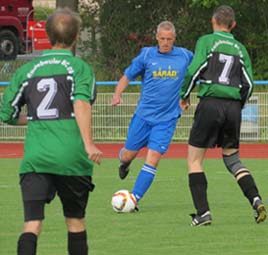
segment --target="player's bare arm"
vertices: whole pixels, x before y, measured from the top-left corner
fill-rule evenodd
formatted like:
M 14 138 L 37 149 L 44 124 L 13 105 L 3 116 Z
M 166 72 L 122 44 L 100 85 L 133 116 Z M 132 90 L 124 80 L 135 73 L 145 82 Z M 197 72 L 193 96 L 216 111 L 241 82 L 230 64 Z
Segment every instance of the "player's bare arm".
M 129 80 L 127 77 L 128 76 L 123 75 L 119 81 L 112 98 L 111 104 L 113 105 L 111 106 L 115 106 L 123 102 L 122 97 L 121 99 L 121 95 L 128 85 L 130 81 Z
M 102 157 L 102 153 L 95 145 L 93 141 L 91 127 L 91 107 L 90 103 L 87 102 L 82 100 L 77 100 L 74 104 L 74 110 L 77 123 L 79 127 L 82 138 L 84 143 L 85 149 L 88 155 L 88 158 L 94 162 L 98 164 L 100 164 Z

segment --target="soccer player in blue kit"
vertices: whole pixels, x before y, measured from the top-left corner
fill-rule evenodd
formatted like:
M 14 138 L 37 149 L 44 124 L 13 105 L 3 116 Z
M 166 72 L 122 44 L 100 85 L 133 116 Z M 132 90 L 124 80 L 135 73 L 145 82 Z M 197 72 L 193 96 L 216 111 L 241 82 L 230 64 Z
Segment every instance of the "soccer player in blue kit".
M 188 66 L 191 62 L 193 56 L 192 52 L 184 48 L 174 46 L 176 35 L 175 27 L 170 21 L 162 21 L 157 28 L 156 38 L 159 46 L 142 48 L 139 55 L 133 59 L 131 65 L 125 70 L 124 74 L 119 81 L 112 99 L 112 105 L 119 105 L 122 101 L 121 95 L 126 88 L 129 82 L 139 76 L 142 78 L 142 83 L 141 94 L 136 109 L 129 126 L 127 138 L 124 147 L 120 150 L 119 157 L 120 161 L 119 172 L 120 179 L 124 179 L 128 175 L 131 162 L 142 148 L 147 146 L 148 150 L 145 162 L 138 175 L 132 191 L 137 203 L 139 202 L 151 185 L 155 176 L 158 164 L 162 156 L 167 150 L 172 140 L 178 119 L 181 114 L 181 109 L 179 104 L 180 96 L 180 89 Z

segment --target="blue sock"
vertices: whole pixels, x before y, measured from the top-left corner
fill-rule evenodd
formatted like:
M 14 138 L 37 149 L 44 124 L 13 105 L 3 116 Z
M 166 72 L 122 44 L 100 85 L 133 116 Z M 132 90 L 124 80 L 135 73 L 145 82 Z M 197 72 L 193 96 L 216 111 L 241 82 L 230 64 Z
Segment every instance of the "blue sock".
M 133 188 L 132 193 L 135 197 L 137 201 L 138 202 L 144 195 L 149 188 L 152 183 L 155 176 L 156 170 L 156 168 L 152 166 L 145 164 L 144 164 L 138 176 L 137 176 L 135 184 Z

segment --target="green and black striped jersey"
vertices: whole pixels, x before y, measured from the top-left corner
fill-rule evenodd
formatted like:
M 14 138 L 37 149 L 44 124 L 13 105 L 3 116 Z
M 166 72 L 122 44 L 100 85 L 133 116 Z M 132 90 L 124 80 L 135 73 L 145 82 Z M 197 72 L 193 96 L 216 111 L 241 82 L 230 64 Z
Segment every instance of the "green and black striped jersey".
M 229 33 L 220 31 L 215 31 L 214 33 L 202 36 L 197 42 L 193 60 L 188 69 L 180 94 L 182 99 L 184 99 L 188 97 L 198 81 L 200 82 L 198 96 L 201 97 L 210 97 L 225 98 L 239 100 L 244 104 L 251 95 L 253 87 L 253 79 L 251 63 L 247 50 L 241 43 L 234 39 L 233 35 Z
M 11 85 L 7 87 L 4 92 L 0 117 L 2 121 L 11 124 L 16 124 L 20 112 L 23 105 L 26 105 L 28 124 L 24 150 L 24 158 L 21 165 L 20 173 L 34 172 L 64 175 L 88 176 L 92 175 L 93 167 L 93 162 L 90 161 L 85 150 L 78 126 L 74 117 L 73 104 L 76 100 L 83 100 L 88 102 L 94 99 L 95 80 L 93 72 L 90 66 L 80 59 L 72 55 L 71 51 L 63 50 L 49 50 L 44 52 L 42 56 L 24 65 L 16 71 L 11 81 Z

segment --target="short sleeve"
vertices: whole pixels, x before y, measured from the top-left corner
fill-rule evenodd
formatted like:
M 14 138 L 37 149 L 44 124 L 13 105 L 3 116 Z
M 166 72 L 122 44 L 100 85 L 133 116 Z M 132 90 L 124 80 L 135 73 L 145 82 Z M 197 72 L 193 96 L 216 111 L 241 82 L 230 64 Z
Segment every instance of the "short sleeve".
M 88 102 L 94 99 L 95 93 L 94 94 L 95 84 L 95 76 L 91 67 L 86 63 L 82 61 L 80 63 L 76 65 L 76 67 L 74 75 L 74 101 L 79 100 L 77 99 L 83 100 Z
M 149 49 L 148 47 L 146 48 L 142 48 L 139 55 L 133 59 L 131 65 L 126 69 L 124 73 L 127 77 L 129 80 L 133 80 L 140 75 L 141 75 L 144 73 L 145 67 L 145 57 L 146 53 Z

